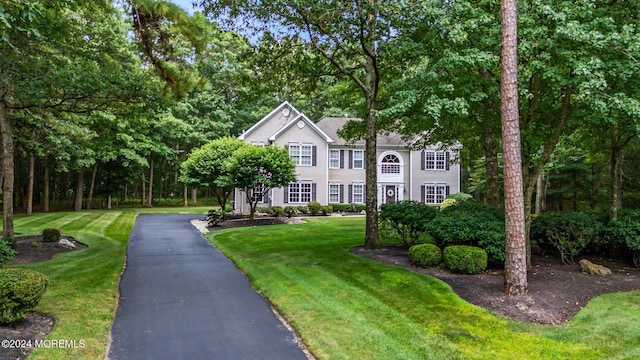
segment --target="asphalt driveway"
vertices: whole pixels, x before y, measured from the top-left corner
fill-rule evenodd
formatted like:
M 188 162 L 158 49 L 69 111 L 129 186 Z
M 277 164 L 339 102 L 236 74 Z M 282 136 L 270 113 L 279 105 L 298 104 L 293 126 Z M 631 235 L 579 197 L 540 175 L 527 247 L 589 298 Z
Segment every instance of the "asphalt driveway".
M 189 223 L 194 215 L 139 215 L 131 233 L 127 250 L 127 264 L 120 281 L 120 298 L 111 332 L 109 359 L 307 359 L 296 343 L 293 336 L 274 315 L 268 302 L 253 290 L 249 282 L 228 258 L 202 237 L 199 231 Z

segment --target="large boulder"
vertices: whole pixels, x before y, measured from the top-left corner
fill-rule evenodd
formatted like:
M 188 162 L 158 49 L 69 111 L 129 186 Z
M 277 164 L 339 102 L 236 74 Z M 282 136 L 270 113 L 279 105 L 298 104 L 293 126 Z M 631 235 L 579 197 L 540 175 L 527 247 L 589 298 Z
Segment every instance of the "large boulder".
M 59 239 L 58 246 L 65 248 L 72 249 L 76 248 L 76 245 L 72 242 L 69 240 L 65 238 Z
M 588 260 L 584 259 L 583 259 L 579 261 L 579 263 L 583 272 L 587 274 L 594 275 L 598 275 L 602 276 L 611 274 L 612 273 L 610 269 L 601 265 L 598 265 L 593 263 Z

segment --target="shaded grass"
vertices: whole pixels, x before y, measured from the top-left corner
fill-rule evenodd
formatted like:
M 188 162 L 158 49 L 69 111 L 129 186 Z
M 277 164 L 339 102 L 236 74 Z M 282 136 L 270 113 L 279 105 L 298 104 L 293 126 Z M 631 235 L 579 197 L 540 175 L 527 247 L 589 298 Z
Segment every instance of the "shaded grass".
M 637 359 L 640 329 L 640 292 L 603 296 L 593 301 L 573 320 L 562 327 L 549 327 L 522 323 L 501 317 L 462 300 L 453 293 L 448 285 L 432 277 L 415 273 L 349 254 L 348 248 L 362 244 L 364 233 L 364 220 L 360 218 L 312 219 L 308 224 L 232 229 L 209 233 L 208 238 L 239 265 L 252 281 L 254 287 L 268 298 L 290 321 L 313 353 L 321 359 L 500 359 Z
M 30 354 L 29 359 L 100 359 L 105 357 L 109 334 L 117 303 L 119 277 L 124 266 L 126 245 L 136 217 L 140 213 L 185 213 L 204 214 L 208 208 L 146 208 L 140 209 L 108 210 L 38 214 L 30 216 L 18 216 L 15 220 L 15 230 L 23 235 L 39 235 L 44 228 L 54 227 L 61 230 L 63 236 L 70 236 L 87 245 L 87 249 L 57 254 L 53 259 L 42 263 L 18 265 L 14 266 L 39 271 L 47 275 L 51 281 L 49 287 L 35 310 L 55 316 L 55 325 L 47 339 L 74 341 L 79 344 L 80 339 L 84 341 L 85 347 L 67 348 L 37 348 Z

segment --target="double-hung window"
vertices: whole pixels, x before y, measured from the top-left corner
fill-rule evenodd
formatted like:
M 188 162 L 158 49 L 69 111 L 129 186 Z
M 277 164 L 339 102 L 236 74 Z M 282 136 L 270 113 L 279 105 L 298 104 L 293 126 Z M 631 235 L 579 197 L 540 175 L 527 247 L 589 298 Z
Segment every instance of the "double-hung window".
M 336 169 L 340 168 L 340 150 L 336 149 L 331 149 L 329 152 L 329 168 L 332 169 Z
M 329 186 L 329 203 L 339 203 L 341 202 L 340 193 L 340 184 L 338 183 L 330 183 Z
M 423 168 L 426 170 L 447 170 L 447 156 L 446 151 L 426 150 L 424 153 L 424 164 Z
M 363 169 L 364 167 L 364 150 L 353 150 L 353 161 L 352 168 L 355 169 Z
M 424 202 L 427 204 L 441 204 L 444 200 L 446 196 L 446 185 L 442 184 L 428 184 L 424 186 Z
M 358 204 L 364 203 L 364 184 L 362 183 L 355 183 L 353 184 L 352 185 L 352 202 Z
M 291 183 L 288 188 L 288 203 L 307 203 L 312 201 L 312 187 L 313 187 L 311 182 L 299 182 L 295 183 Z
M 289 143 L 289 154 L 294 163 L 299 166 L 312 166 L 313 150 L 313 144 L 295 143 Z

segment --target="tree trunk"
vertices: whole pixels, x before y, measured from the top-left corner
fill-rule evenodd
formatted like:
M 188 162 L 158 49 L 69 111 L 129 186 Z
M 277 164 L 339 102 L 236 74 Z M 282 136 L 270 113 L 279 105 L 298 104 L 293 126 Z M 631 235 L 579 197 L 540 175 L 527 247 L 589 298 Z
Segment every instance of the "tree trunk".
M 498 154 L 499 144 L 496 134 L 490 131 L 485 127 L 483 139 L 483 147 L 485 158 L 486 184 L 486 204 L 497 209 L 502 209 L 502 199 L 500 187 L 499 174 Z
M 93 198 L 93 194 L 95 186 L 95 180 L 97 169 L 97 162 L 95 162 L 93 167 L 90 185 L 90 188 L 88 194 L 87 204 L 86 208 L 91 210 L 91 206 Z
M 188 207 L 188 189 L 186 183 L 184 186 L 183 196 L 184 200 L 184 207 Z
M 2 140 L 2 156 L 3 178 L 2 191 L 3 189 L 3 228 L 2 239 L 14 239 L 13 209 L 14 173 L 14 149 L 12 136 L 11 125 L 8 115 L 8 111 L 4 100 L 0 100 L 0 132 Z
M 191 191 L 191 202 L 194 203 L 194 206 L 197 202 L 197 188 L 193 188 Z
M 517 54 L 517 12 L 515 0 L 501 0 L 502 32 L 501 106 L 503 149 L 505 208 L 506 247 L 505 256 L 505 292 L 510 296 L 517 296 L 526 295 L 528 286 L 527 277 L 526 245 L 523 185 L 518 101 L 517 70 L 518 63 Z
M 84 178 L 84 172 L 85 170 L 83 166 L 78 172 L 77 176 L 76 187 L 74 206 L 74 211 L 81 211 L 82 209 L 83 196 Z
M 146 184 L 145 178 L 146 180 L 145 174 L 143 169 L 141 176 L 141 188 L 142 186 L 141 193 L 141 204 L 144 205 L 146 204 L 146 188 L 145 184 Z
M 110 192 L 107 196 L 107 204 L 106 206 L 108 210 L 112 209 L 112 196 Z
M 153 188 L 154 168 L 154 162 L 153 158 L 150 158 L 149 182 L 148 189 L 147 204 L 150 208 L 152 206 L 153 192 Z
M 33 211 L 33 207 L 34 185 L 35 163 L 35 157 L 32 152 L 29 157 L 28 181 L 27 190 L 27 198 L 26 211 L 26 215 L 32 215 Z
M 44 184 L 43 205 L 43 210 L 45 213 L 50 211 L 49 196 L 50 198 L 50 176 L 49 167 L 48 154 L 46 154 L 44 160 L 44 178 L 43 180 Z
M 620 142 L 618 128 L 618 123 L 615 121 L 612 129 L 611 149 L 610 182 L 611 182 L 610 195 L 610 203 L 609 220 L 612 221 L 617 220 L 619 207 L 619 201 L 620 187 L 619 180 L 620 176 L 619 172 L 620 168 L 618 162 L 621 151 L 619 144 Z
M 544 207 L 543 203 L 545 194 L 544 177 L 544 172 L 541 172 L 538 176 L 536 183 L 535 214 L 540 215 L 544 209 Z

